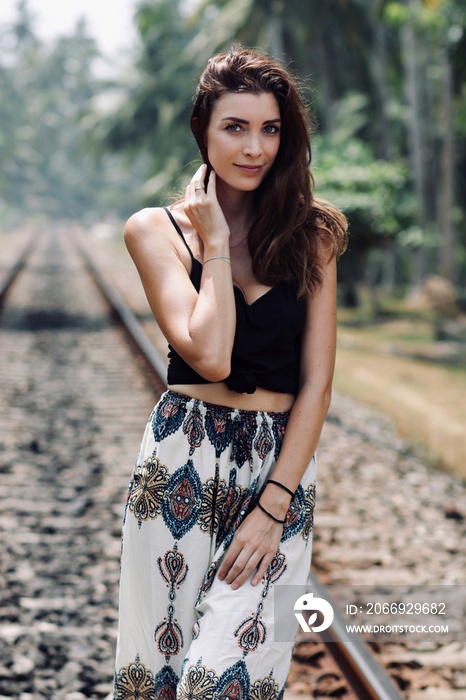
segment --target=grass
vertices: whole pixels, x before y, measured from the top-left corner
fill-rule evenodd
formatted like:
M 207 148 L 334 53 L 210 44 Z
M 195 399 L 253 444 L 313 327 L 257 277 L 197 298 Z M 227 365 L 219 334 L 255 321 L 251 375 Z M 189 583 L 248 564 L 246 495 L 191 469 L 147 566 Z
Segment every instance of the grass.
M 340 313 L 339 337 L 334 386 L 340 393 L 349 395 L 383 412 L 392 418 L 400 434 L 414 445 L 427 449 L 432 463 L 466 479 L 466 367 L 443 364 L 439 361 L 445 348 L 434 341 L 432 321 L 427 314 L 394 313 L 381 323 L 364 315 L 364 309 L 353 313 L 345 310 Z

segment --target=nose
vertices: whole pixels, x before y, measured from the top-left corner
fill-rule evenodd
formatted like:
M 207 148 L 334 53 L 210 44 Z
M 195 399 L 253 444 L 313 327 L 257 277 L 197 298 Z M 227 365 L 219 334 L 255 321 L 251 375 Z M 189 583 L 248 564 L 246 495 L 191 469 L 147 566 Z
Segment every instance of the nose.
M 262 153 L 261 136 L 258 134 L 250 133 L 244 145 L 243 151 L 245 155 L 250 157 L 255 158 L 259 157 Z

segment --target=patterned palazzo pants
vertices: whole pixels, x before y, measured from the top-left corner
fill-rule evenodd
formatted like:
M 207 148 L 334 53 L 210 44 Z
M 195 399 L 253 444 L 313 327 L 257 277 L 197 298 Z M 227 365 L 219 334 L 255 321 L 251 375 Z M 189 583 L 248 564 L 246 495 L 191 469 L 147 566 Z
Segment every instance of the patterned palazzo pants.
M 261 583 L 253 587 L 248 579 L 237 591 L 215 574 L 239 524 L 255 505 L 260 490 L 278 457 L 289 413 L 238 410 L 199 401 L 170 390 L 163 395 L 149 418 L 129 489 L 123 529 L 120 595 L 120 618 L 117 651 L 114 699 L 124 700 L 281 700 L 291 661 L 292 640 L 287 643 L 274 641 L 274 626 L 280 624 L 272 601 L 276 582 L 305 587 L 310 566 L 316 471 L 315 458 L 311 461 L 289 507 L 279 548 Z

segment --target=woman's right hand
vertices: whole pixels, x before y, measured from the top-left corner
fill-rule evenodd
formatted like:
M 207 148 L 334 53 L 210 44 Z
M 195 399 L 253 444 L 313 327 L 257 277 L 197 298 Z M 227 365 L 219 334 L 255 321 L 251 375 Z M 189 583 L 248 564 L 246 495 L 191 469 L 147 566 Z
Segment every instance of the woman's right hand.
M 207 186 L 205 182 L 207 173 L 207 165 L 203 164 L 195 173 L 187 187 L 185 193 L 184 211 L 204 244 L 204 252 L 213 250 L 224 246 L 229 241 L 230 231 L 226 220 L 217 198 L 216 189 L 216 173 L 211 170 Z

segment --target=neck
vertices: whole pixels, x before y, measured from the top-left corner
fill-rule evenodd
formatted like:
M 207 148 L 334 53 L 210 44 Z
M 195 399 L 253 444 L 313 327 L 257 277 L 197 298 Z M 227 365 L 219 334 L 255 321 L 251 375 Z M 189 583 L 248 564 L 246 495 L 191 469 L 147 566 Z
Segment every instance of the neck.
M 217 180 L 217 197 L 227 222 L 232 233 L 246 231 L 251 224 L 252 219 L 254 192 L 244 192 L 230 187 L 220 180 Z

